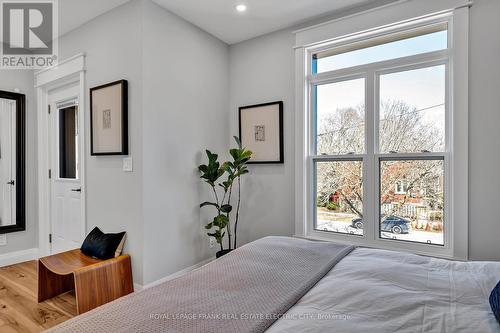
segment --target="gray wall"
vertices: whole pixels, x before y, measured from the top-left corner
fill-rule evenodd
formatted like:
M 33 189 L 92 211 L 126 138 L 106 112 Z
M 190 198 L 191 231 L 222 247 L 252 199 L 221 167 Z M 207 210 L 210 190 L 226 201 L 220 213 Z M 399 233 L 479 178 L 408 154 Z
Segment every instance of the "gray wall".
M 144 240 L 144 281 L 148 283 L 197 263 L 213 255 L 216 249 L 209 251 L 209 243 L 203 227 L 208 219 L 207 215 L 200 215 L 199 203 L 208 200 L 206 186 L 199 178 L 197 167 L 205 158 L 204 149 L 222 152 L 227 149 L 228 121 L 228 48 L 226 44 L 153 3 L 145 0 L 144 4 L 143 93 L 143 128 Z
M 0 246 L 0 254 L 11 252 L 24 250 L 38 247 L 38 217 L 37 172 L 37 148 L 36 150 L 37 130 L 36 101 L 34 93 L 34 88 L 33 71 L 29 70 L 0 70 L 0 90 L 9 91 L 14 91 L 17 87 L 21 92 L 26 95 L 26 176 L 26 231 L 11 233 L 7 234 L 7 246 Z
M 105 14 L 64 36 L 60 41 L 60 57 L 64 59 L 80 52 L 85 52 L 87 67 L 86 76 L 88 88 L 118 79 L 127 79 L 129 83 L 129 119 L 130 155 L 134 160 L 134 173 L 122 172 L 122 157 L 91 157 L 87 151 L 87 230 L 91 229 L 96 225 L 107 232 L 126 230 L 128 235 L 125 251 L 132 255 L 134 282 L 146 284 L 199 262 L 213 255 L 215 250 L 209 250 L 207 238 L 203 229 L 207 216 L 200 215 L 198 204 L 205 199 L 206 192 L 199 179 L 196 167 L 202 160 L 202 153 L 205 148 L 223 152 L 227 148 L 228 122 L 228 49 L 227 45 L 148 0 L 135 0 Z
M 85 154 L 86 166 L 87 231 L 98 225 L 104 232 L 127 231 L 125 251 L 131 254 L 132 259 L 134 282 L 142 284 L 143 221 L 142 198 L 143 193 L 142 182 L 142 46 L 142 19 L 141 15 L 142 5 L 140 1 L 132 1 L 95 19 L 62 37 L 59 42 L 60 58 L 65 59 L 81 52 L 86 53 L 86 72 L 87 88 L 121 79 L 127 79 L 129 84 L 129 154 L 133 158 L 134 172 L 122 172 L 122 156 L 90 156 L 89 143 Z M 89 103 L 89 94 L 86 93 L 86 130 L 88 144 L 90 130 L 89 119 L 90 110 Z
M 243 183 L 241 214 L 242 219 L 238 226 L 238 240 L 240 245 L 267 235 L 278 235 L 291 236 L 294 231 L 294 138 L 294 55 L 292 47 L 294 43 L 294 37 L 289 30 L 271 34 L 235 45 L 230 47 L 230 117 L 231 123 L 230 144 L 234 146 L 233 135 L 238 135 L 238 107 L 241 106 L 281 100 L 284 102 L 284 164 L 268 165 L 253 165 L 249 167 L 250 175 L 245 175 Z
M 294 187 L 293 159 L 294 129 L 293 115 L 294 109 L 294 54 L 292 50 L 294 43 L 293 29 L 288 29 L 230 46 L 230 102 L 232 133 L 237 133 L 237 106 L 281 99 L 285 100 L 285 166 L 256 166 L 251 168 L 251 175 L 247 178 L 245 192 L 244 220 L 241 230 L 241 240 L 249 241 L 264 235 L 278 234 L 289 235 L 293 233 L 294 205 L 293 195 Z M 476 260 L 500 260 L 500 220 L 497 207 L 500 196 L 500 154 L 499 150 L 500 134 L 498 127 L 500 123 L 500 39 L 494 37 L 496 32 L 500 31 L 500 22 L 497 17 L 500 12 L 500 2 L 496 0 L 477 0 L 471 9 L 470 16 L 470 66 L 469 151 L 470 155 L 469 186 L 469 238 L 470 258 Z
M 500 82 L 500 39 L 497 34 L 500 30 L 500 21 L 497 17 L 500 13 L 500 0 L 477 0 L 472 7 L 470 17 L 470 54 L 469 73 L 470 77 L 469 88 L 469 217 L 470 258 L 476 260 L 500 260 L 500 216 L 498 206 L 500 198 Z

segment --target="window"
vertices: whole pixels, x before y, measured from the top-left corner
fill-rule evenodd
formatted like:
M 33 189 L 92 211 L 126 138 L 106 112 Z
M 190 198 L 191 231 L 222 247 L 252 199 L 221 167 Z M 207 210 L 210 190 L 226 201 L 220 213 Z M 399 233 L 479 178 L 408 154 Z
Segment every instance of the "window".
M 366 218 L 363 213 L 363 182 L 373 177 L 379 186 L 378 192 L 380 200 L 377 206 L 380 238 L 392 240 L 444 245 L 444 170 L 446 131 L 445 117 L 446 103 L 446 72 L 449 61 L 440 54 L 414 65 L 414 59 L 407 58 L 423 52 L 439 50 L 447 47 L 447 24 L 439 24 L 341 47 L 352 51 L 339 54 L 327 51 L 313 54 L 313 61 L 319 64 L 312 67 L 313 74 L 320 68 L 326 80 L 312 81 L 315 142 L 314 167 L 316 206 L 314 230 L 362 236 Z M 367 162 L 373 159 L 379 164 L 379 172 L 363 173 L 363 161 Z M 365 71 L 361 74 L 358 67 L 354 67 L 351 76 L 346 65 L 367 64 Z M 367 120 L 367 104 L 375 105 L 371 122 Z M 367 94 L 366 83 L 372 80 L 373 94 Z M 374 139 L 366 137 L 367 130 L 376 134 Z M 336 76 L 336 68 L 344 68 L 340 76 Z M 374 195 L 367 193 L 367 200 L 374 200 Z M 387 63 L 386 59 L 392 59 L 392 65 Z M 414 154 L 409 161 L 408 153 Z M 318 57 L 322 54 L 330 54 L 325 57 Z M 352 155 L 360 155 L 354 160 Z M 382 155 L 389 154 L 390 158 Z
M 316 142 L 317 154 L 324 155 L 330 155 L 363 153 L 365 145 L 364 131 L 365 127 L 365 78 L 348 80 L 324 84 L 315 86 L 316 94 Z
M 447 33 L 447 23 L 443 23 L 424 27 L 419 29 L 409 30 L 377 38 L 370 39 L 355 43 L 348 44 L 340 47 L 316 53 L 313 56 L 314 63 L 313 70 L 314 73 L 320 73 L 330 71 L 387 60 L 445 49 L 448 47 Z
M 77 106 L 69 106 L 58 110 L 59 114 L 59 178 L 64 179 L 77 179 L 78 177 L 78 110 Z
M 459 173 L 451 173 L 458 157 L 453 154 L 459 141 L 463 143 L 453 121 L 454 89 L 451 83 L 455 54 L 453 34 L 453 15 L 449 13 L 383 29 L 322 44 L 304 47 L 306 79 L 304 83 L 307 118 L 304 135 L 304 153 L 304 184 L 307 194 L 302 233 L 307 236 L 350 241 L 360 244 L 450 256 L 454 256 L 454 233 L 464 225 L 452 224 L 454 181 Z M 467 109 L 456 106 L 462 112 Z
M 407 194 L 408 190 L 408 182 L 404 179 L 402 180 L 400 180 L 396 181 L 395 192 L 395 194 Z
M 387 74 L 380 75 L 379 91 L 380 95 L 379 110 L 379 132 L 380 152 L 385 153 L 418 152 L 437 152 L 444 151 L 445 147 L 446 65 L 439 65 L 404 71 L 398 71 Z
M 363 235 L 362 221 L 363 209 L 363 179 L 362 160 L 344 160 L 340 161 L 325 161 L 317 162 L 315 172 L 316 178 L 317 204 L 317 212 L 315 230 L 334 232 L 348 234 Z
M 380 160 L 380 210 L 381 214 L 380 225 L 380 238 L 439 245 L 444 245 L 443 224 L 445 202 L 444 197 L 444 160 L 440 158 L 411 160 L 393 158 Z

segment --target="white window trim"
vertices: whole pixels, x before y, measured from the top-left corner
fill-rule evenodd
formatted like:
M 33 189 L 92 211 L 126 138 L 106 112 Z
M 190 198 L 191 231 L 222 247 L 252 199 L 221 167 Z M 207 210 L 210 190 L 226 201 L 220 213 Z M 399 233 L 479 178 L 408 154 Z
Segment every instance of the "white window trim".
M 447 64 L 448 81 L 446 106 L 447 142 L 448 152 L 438 153 L 399 154 L 410 158 L 443 156 L 445 160 L 446 207 L 445 213 L 448 223 L 445 227 L 445 246 L 412 243 L 378 238 L 378 224 L 373 221 L 379 210 L 376 200 L 364 201 L 363 205 L 366 217 L 371 223 L 365 223 L 363 236 L 344 235 L 340 234 L 313 230 L 314 212 L 314 202 L 313 163 L 310 152 L 312 113 L 310 109 L 310 83 L 330 82 L 342 79 L 359 77 L 352 68 L 337 71 L 317 75 L 313 80 L 311 75 L 311 54 L 322 48 L 361 38 L 373 38 L 380 31 L 373 29 L 373 34 L 367 34 L 365 30 L 357 36 L 356 24 L 352 24 L 352 32 L 347 39 L 342 37 L 323 43 L 316 42 L 304 47 L 296 47 L 296 180 L 295 236 L 354 244 L 364 246 L 406 251 L 421 254 L 463 260 L 468 260 L 468 91 L 468 7 L 461 7 L 440 12 L 436 14 L 429 13 L 424 17 L 408 20 L 406 11 L 403 16 L 405 28 L 412 28 L 445 20 L 448 21 L 450 49 L 402 58 L 403 67 L 409 69 L 443 63 Z M 367 101 L 376 100 L 374 94 L 376 81 L 372 79 L 379 73 L 373 70 L 373 64 L 357 66 L 360 72 L 369 72 L 366 82 Z M 377 154 L 374 150 L 374 145 L 366 145 L 366 155 L 373 157 L 365 159 L 364 172 L 378 172 L 377 157 L 396 157 L 391 154 Z M 373 181 L 375 177 L 370 177 L 370 182 L 364 181 L 364 193 L 378 193 L 378 187 Z M 366 109 L 366 122 L 374 123 L 376 107 L 367 102 Z M 397 67 L 398 59 L 376 63 L 378 69 L 385 64 L 390 65 L 392 71 Z M 364 157 L 359 155 L 339 156 L 340 160 L 358 159 Z M 373 126 L 367 126 L 366 138 L 375 137 Z M 383 16 L 396 18 L 398 15 L 386 16 L 389 8 L 383 7 Z M 316 26 L 313 30 L 324 29 L 331 30 L 331 26 Z M 389 26 L 397 26 L 397 21 L 385 22 Z M 342 26 L 349 26 L 348 20 L 343 20 Z M 321 156 L 315 156 L 315 160 L 322 160 Z M 401 3 L 396 9 L 401 12 Z M 415 65 L 407 66 L 408 61 Z M 333 160 L 331 156 L 325 159 Z

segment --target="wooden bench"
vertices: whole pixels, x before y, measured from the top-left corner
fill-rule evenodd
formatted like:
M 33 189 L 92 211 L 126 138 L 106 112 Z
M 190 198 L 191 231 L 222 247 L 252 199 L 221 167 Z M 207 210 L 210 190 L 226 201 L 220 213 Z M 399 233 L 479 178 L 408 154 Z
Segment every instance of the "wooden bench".
M 106 260 L 95 259 L 85 255 L 78 249 L 65 252 L 41 258 L 38 261 L 38 303 L 74 289 L 76 295 L 77 313 L 80 314 L 88 311 L 101 305 L 133 292 L 133 285 L 130 256 L 125 254 L 118 257 Z

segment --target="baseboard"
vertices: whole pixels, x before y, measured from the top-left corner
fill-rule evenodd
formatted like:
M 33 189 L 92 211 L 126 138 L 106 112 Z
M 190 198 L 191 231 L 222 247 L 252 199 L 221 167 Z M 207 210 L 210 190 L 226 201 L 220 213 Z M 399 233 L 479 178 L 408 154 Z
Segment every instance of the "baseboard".
M 134 283 L 134 290 L 137 291 L 155 286 L 162 283 L 173 279 L 181 276 L 193 270 L 203 266 L 208 263 L 214 260 L 215 258 L 216 257 L 211 257 L 196 264 L 174 273 L 155 281 L 147 284 L 145 285 L 141 285 Z
M 30 249 L 29 249 L 18 251 L 11 252 L 3 254 L 0 254 L 0 267 L 6 266 L 19 263 L 26 261 L 37 259 L 38 259 L 38 255 L 39 253 L 38 248 L 32 248 Z

